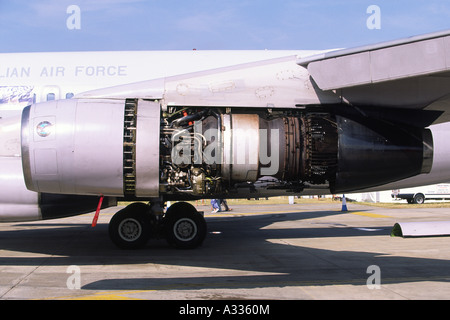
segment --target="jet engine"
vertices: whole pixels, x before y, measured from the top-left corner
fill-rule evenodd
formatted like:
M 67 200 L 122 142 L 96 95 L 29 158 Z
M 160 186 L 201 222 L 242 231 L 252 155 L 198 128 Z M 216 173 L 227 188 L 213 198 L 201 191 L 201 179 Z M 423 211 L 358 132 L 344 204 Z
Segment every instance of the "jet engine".
M 158 101 L 149 101 L 138 99 L 117 100 L 109 99 L 71 99 L 44 103 L 25 107 L 22 118 L 22 150 L 23 166 L 27 188 L 39 192 L 81 195 L 101 195 L 137 199 L 161 197 L 168 199 L 193 199 L 223 196 L 230 197 L 249 197 L 262 190 L 268 196 L 325 188 L 327 193 L 341 193 L 378 186 L 430 171 L 433 160 L 433 139 L 429 130 L 418 127 L 410 127 L 378 117 L 371 117 L 343 106 L 292 109 L 161 106 Z

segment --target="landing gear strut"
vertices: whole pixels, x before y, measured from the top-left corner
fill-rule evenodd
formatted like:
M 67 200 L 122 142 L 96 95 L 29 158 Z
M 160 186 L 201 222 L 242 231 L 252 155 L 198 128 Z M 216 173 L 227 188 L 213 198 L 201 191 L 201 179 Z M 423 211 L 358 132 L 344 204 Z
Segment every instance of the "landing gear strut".
M 149 205 L 142 203 L 134 203 L 119 211 L 112 218 L 109 225 L 109 234 L 112 242 L 120 248 L 125 249 L 136 249 L 144 247 L 151 237 L 158 238 L 165 237 L 169 244 L 180 249 L 192 249 L 201 245 L 206 236 L 206 222 L 203 216 L 191 204 L 184 202 L 178 202 L 171 206 L 164 215 L 161 215 L 160 207 L 159 203 Z

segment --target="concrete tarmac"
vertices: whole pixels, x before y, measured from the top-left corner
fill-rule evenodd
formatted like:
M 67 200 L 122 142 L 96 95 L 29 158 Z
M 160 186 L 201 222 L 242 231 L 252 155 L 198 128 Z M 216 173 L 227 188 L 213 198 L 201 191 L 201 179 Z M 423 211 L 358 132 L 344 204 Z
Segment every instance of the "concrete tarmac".
M 351 299 L 450 299 L 450 237 L 406 238 L 391 237 L 390 232 L 395 223 L 401 221 L 450 221 L 450 208 L 438 208 L 386 209 L 347 203 L 348 212 L 341 212 L 341 203 L 319 203 L 315 204 L 277 205 L 235 205 L 232 212 L 211 214 L 208 206 L 203 207 L 208 225 L 208 234 L 203 246 L 194 250 L 179 250 L 169 247 L 164 239 L 150 240 L 145 249 L 128 251 L 117 249 L 108 238 L 108 221 L 119 208 L 110 208 L 101 212 L 97 227 L 91 228 L 93 213 L 69 218 L 37 222 L 0 224 L 0 299 L 39 299 L 61 300 L 84 299 L 150 299 L 155 300 L 216 299 L 304 299 L 308 300 Z

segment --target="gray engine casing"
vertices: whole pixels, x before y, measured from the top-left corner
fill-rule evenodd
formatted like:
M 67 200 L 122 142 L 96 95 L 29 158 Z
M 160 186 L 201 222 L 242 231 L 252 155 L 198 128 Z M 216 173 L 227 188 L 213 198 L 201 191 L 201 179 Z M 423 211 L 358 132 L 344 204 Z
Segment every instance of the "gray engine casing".
M 160 107 L 157 103 L 140 100 L 129 101 L 108 99 L 89 100 L 73 99 L 53 101 L 31 106 L 24 109 L 22 117 L 22 156 L 25 181 L 28 190 L 39 192 L 80 195 L 99 195 L 121 197 L 130 192 L 135 196 L 148 197 L 159 196 L 159 135 Z

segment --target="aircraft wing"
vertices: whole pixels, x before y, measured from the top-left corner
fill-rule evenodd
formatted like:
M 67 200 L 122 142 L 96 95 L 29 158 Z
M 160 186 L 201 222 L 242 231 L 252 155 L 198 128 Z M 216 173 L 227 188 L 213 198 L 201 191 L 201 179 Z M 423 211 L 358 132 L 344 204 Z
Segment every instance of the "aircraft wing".
M 325 90 L 339 89 L 363 85 L 379 83 L 421 76 L 430 75 L 450 70 L 450 30 L 368 46 L 334 51 L 312 56 L 297 60 L 298 64 L 306 67 L 320 89 Z
M 424 109 L 432 103 L 434 110 L 447 109 L 450 80 L 450 30 L 372 45 L 349 49 L 339 50 L 303 58 L 297 60 L 297 64 L 306 68 L 317 86 L 324 91 L 334 90 L 341 98 L 343 102 L 359 105 L 412 108 Z

